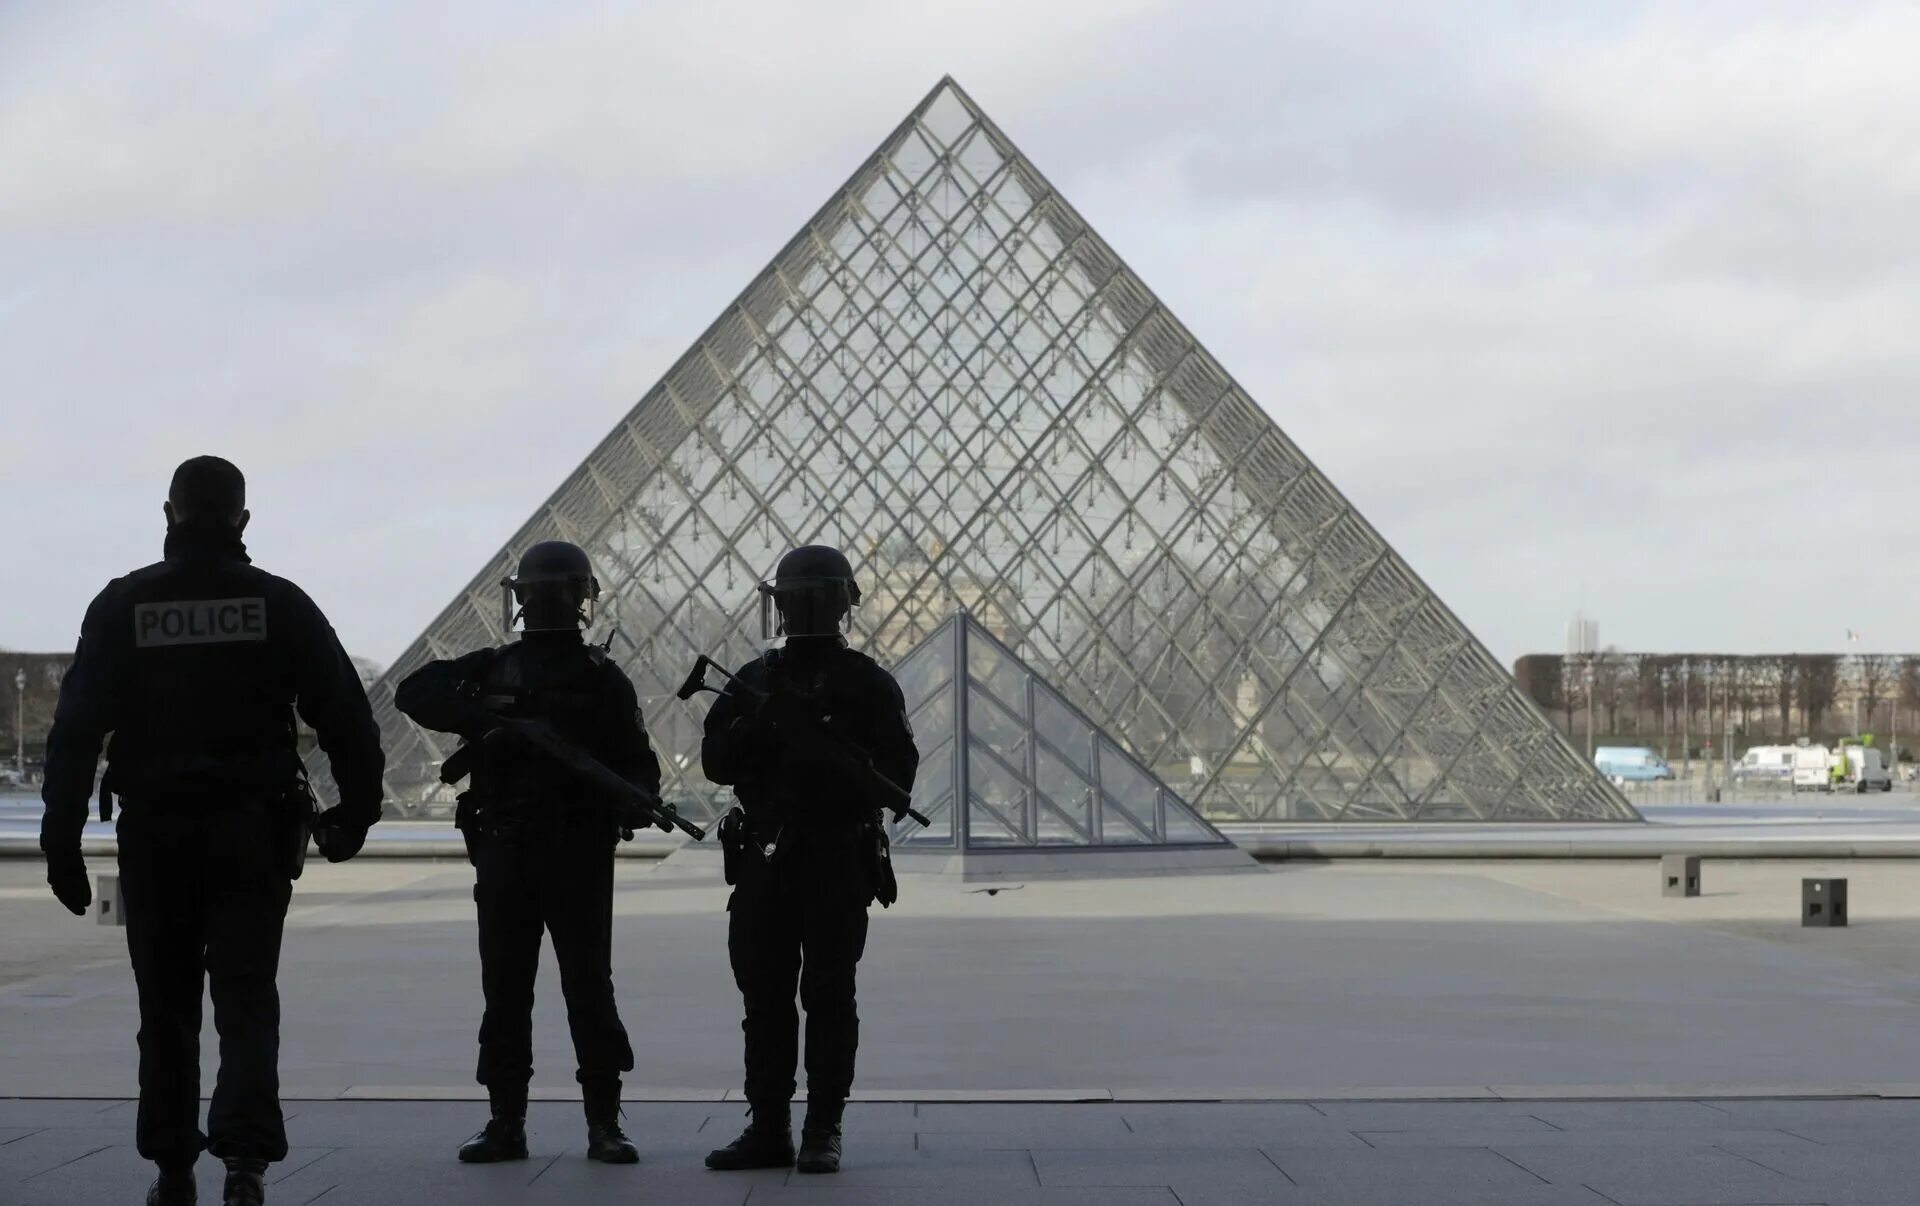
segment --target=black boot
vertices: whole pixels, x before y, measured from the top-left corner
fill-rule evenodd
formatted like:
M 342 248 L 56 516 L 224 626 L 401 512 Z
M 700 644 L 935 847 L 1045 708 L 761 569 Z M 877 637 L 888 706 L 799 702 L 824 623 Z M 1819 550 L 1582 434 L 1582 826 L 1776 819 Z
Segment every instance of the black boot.
M 750 1108 L 751 1121 L 742 1134 L 731 1143 L 708 1154 L 705 1163 L 709 1169 L 726 1171 L 791 1167 L 796 1159 L 791 1133 L 790 1106 L 785 1102 L 754 1103 Z
M 582 1082 L 584 1106 L 588 1130 L 587 1158 L 605 1163 L 626 1164 L 638 1163 L 638 1151 L 620 1127 L 620 1080 L 615 1077 L 608 1080 L 596 1079 L 591 1082 Z
M 263 1160 L 244 1158 L 226 1158 L 224 1162 L 226 1170 L 223 1192 L 223 1206 L 261 1206 L 265 1201 L 264 1173 L 268 1163 Z
M 485 1127 L 460 1146 L 457 1157 L 461 1162 L 485 1163 L 527 1159 L 528 1155 L 525 1126 L 527 1096 L 525 1086 L 517 1086 L 511 1089 L 489 1089 L 491 1116 Z
M 844 1110 L 844 1100 L 810 1101 L 802 1127 L 802 1139 L 795 1166 L 797 1171 L 804 1174 L 836 1173 L 839 1169 L 842 1151 L 842 1132 L 841 1123 Z
M 147 1206 L 194 1206 L 197 1202 L 197 1185 L 194 1174 L 194 1162 L 190 1160 L 183 1162 L 165 1162 L 159 1164 L 159 1175 L 149 1188 L 146 1199 Z

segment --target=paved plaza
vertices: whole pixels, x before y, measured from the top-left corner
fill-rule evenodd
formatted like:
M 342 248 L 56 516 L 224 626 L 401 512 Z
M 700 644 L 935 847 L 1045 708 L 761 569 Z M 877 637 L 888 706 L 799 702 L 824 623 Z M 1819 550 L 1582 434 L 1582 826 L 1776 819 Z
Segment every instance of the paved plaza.
M 914 1202 L 1775 1203 L 1920 1202 L 1920 1038 L 1920 868 L 1902 860 L 1707 862 L 1701 898 L 1663 898 L 1650 860 L 1273 863 L 1247 874 L 988 885 L 909 875 L 897 907 L 875 913 L 863 978 L 861 1070 L 846 1173 L 826 1188 L 800 1177 L 707 1175 L 697 1159 L 740 1125 L 738 1001 L 724 960 L 725 892 L 709 859 L 623 860 L 617 868 L 615 976 L 638 1055 L 626 1107 L 647 1162 L 635 1171 L 586 1164 L 558 984 L 545 967 L 536 1008 L 535 1161 L 509 1169 L 463 1169 L 450 1154 L 485 1112 L 471 1074 L 478 999 L 469 869 L 461 862 L 382 860 L 312 865 L 297 890 L 282 962 L 285 1085 L 294 1147 L 273 1201 L 379 1202 L 596 1200 Z M 137 1201 L 148 1172 L 130 1150 L 136 1013 L 121 931 L 65 915 L 45 892 L 37 862 L 0 859 L 0 1203 Z M 1799 927 L 1799 878 L 1828 873 L 1850 878 L 1855 919 L 1848 930 Z
M 721 1206 L 805 1203 L 840 1206 L 1107 1206 L 1260 1203 L 1336 1206 L 1655 1206 L 1719 1203 L 1909 1204 L 1920 1199 L 1920 1100 L 1690 1099 L 1661 1100 L 1395 1101 L 1359 1100 L 1211 1103 L 875 1103 L 850 1106 L 847 1165 L 832 1179 L 778 1171 L 724 1175 L 703 1169 L 700 1156 L 739 1128 L 740 1108 L 698 1103 L 629 1103 L 626 1117 L 643 1153 L 639 1168 L 606 1167 L 585 1161 L 577 1105 L 537 1102 L 529 1116 L 531 1160 L 510 1165 L 462 1166 L 452 1159 L 451 1144 L 475 1125 L 478 1106 L 439 1102 L 289 1101 L 295 1148 L 271 1173 L 270 1203 L 350 1204 L 651 1202 Z M 131 1102 L 0 1099 L 0 1200 L 19 1206 L 83 1206 L 136 1201 L 152 1172 L 130 1147 Z M 204 1158 L 199 1169 L 203 1201 L 218 1201 L 218 1163 Z

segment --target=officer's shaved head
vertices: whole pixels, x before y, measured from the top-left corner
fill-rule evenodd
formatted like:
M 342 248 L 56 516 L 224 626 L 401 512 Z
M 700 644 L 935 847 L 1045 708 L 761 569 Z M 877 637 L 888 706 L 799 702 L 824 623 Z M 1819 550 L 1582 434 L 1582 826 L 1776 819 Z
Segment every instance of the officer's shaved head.
M 178 466 L 170 484 L 168 500 L 174 522 L 208 521 L 240 526 L 245 518 L 245 480 L 240 470 L 228 460 L 214 456 L 196 456 Z

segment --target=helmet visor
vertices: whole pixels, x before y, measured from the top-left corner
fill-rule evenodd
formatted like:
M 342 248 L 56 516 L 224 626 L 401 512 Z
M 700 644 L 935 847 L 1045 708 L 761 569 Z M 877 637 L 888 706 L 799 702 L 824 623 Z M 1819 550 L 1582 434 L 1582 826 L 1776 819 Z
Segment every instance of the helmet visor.
M 537 593 L 553 600 L 554 606 L 533 608 L 540 617 L 539 623 L 523 623 L 523 631 L 564 630 L 568 628 L 591 628 L 596 618 L 599 585 L 596 579 L 530 577 L 519 579 L 509 577 L 500 581 L 502 596 L 501 627 L 503 638 L 512 633 L 516 624 L 526 621 L 529 597 Z M 576 617 L 570 625 L 559 624 L 556 616 L 569 611 Z M 570 595 L 574 606 L 569 610 L 561 600 Z
M 788 575 L 758 583 L 756 589 L 760 597 L 761 639 L 770 642 L 782 636 L 809 636 L 843 634 L 850 631 L 853 598 L 847 579 L 840 577 L 804 577 Z

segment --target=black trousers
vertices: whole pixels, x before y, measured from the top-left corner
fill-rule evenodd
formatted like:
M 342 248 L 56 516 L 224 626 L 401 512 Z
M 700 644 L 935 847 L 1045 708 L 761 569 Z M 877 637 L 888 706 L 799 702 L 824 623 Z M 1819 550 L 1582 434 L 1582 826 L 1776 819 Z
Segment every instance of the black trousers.
M 583 1085 L 615 1078 L 635 1065 L 630 1042 L 617 1010 L 611 971 L 613 836 L 610 829 L 593 826 L 516 837 L 480 836 L 474 840 L 475 888 L 485 1008 L 479 1034 L 478 1081 L 492 1089 L 514 1090 L 527 1084 L 532 1077 L 532 1007 L 543 932 L 552 935 L 577 1063 L 576 1078 Z
M 260 800 L 199 807 L 189 811 L 134 802 L 123 808 L 118 825 L 120 887 L 140 1010 L 137 1148 L 142 1157 L 159 1161 L 189 1159 L 205 1148 L 221 1158 L 284 1159 L 288 1147 L 278 1095 L 279 1009 L 276 974 L 291 885 L 282 867 L 275 805 Z M 220 1058 L 204 1136 L 199 1127 L 202 986 L 211 992 Z
M 787 1102 L 794 1095 L 799 1043 L 797 999 L 806 1012 L 805 1061 L 810 1101 L 844 1101 L 853 1082 L 859 1028 L 856 997 L 856 968 L 865 948 L 871 887 L 861 854 L 851 840 L 822 840 L 785 851 L 770 865 L 752 848 L 744 852 L 737 884 L 729 902 L 729 958 L 744 1004 L 745 1092 L 750 1102 Z

